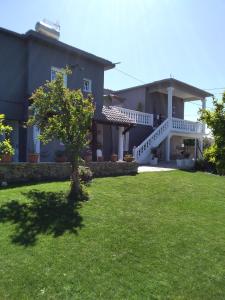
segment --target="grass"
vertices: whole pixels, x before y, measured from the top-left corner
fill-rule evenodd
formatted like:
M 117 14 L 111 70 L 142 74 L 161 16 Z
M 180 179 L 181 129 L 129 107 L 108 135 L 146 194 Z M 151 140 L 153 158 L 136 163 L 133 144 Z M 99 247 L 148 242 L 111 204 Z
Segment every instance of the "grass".
M 7 188 L 0 191 L 0 299 L 201 299 L 225 299 L 225 178 L 201 173 L 189 173 L 180 171 L 168 172 L 147 173 L 129 177 L 95 179 L 90 188 L 91 200 L 75 207 L 74 210 L 68 209 L 62 192 L 68 188 L 69 182 L 48 183 Z

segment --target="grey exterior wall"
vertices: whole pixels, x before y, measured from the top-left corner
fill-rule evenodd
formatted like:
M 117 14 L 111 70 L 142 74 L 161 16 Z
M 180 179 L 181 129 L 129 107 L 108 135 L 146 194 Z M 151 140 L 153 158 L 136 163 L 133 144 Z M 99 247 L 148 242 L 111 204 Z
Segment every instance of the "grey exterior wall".
M 103 93 L 104 77 L 104 69 L 103 65 L 99 64 L 87 59 L 85 59 L 61 50 L 52 46 L 50 46 L 42 42 L 34 40 L 30 40 L 28 44 L 28 89 L 28 94 L 32 94 L 33 91 L 47 80 L 51 80 L 51 67 L 63 68 L 67 66 L 74 66 L 72 75 L 68 77 L 67 82 L 67 87 L 71 89 L 83 88 L 83 78 L 87 78 L 92 80 L 92 92 L 96 105 L 96 109 L 101 109 L 103 100 L 102 97 Z
M 145 107 L 146 92 L 146 88 L 142 87 L 141 88 L 137 88 L 132 90 L 129 90 L 122 92 L 115 93 L 122 98 L 125 98 L 119 100 L 115 98 L 113 98 L 112 103 L 112 105 L 124 107 L 133 110 L 140 110 L 140 106 L 142 108 L 141 111 L 145 112 L 146 108 Z M 136 146 L 140 145 L 143 140 L 152 132 L 152 127 L 140 125 L 137 125 L 129 130 L 129 153 L 132 154 L 133 148 L 135 146 Z M 118 131 L 117 133 L 114 129 L 114 143 L 115 153 L 118 153 Z
M 96 111 L 101 111 L 103 103 L 104 69 L 103 64 L 55 47 L 44 42 L 33 38 L 28 40 L 17 34 L 0 31 L 0 113 L 5 114 L 7 120 L 14 120 L 21 121 L 18 133 L 19 143 L 19 155 L 20 161 L 26 161 L 26 156 L 28 151 L 33 148 L 32 143 L 32 130 L 27 130 L 23 128 L 21 122 L 26 121 L 28 113 L 28 99 L 34 90 L 46 82 L 46 80 L 51 80 L 51 67 L 62 68 L 66 66 L 72 66 L 73 74 L 68 77 L 67 84 L 68 88 L 72 89 L 83 88 L 83 79 L 88 77 L 92 82 L 92 92 L 96 106 Z M 41 145 L 41 161 L 50 161 L 54 160 L 54 154 L 56 150 L 64 148 L 56 141 L 45 146 Z
M 67 66 L 75 66 L 79 65 L 79 67 L 72 68 L 73 74 L 67 78 L 67 88 L 74 89 L 83 88 L 83 79 L 86 78 L 91 79 L 92 83 L 92 92 L 96 106 L 96 110 L 99 111 L 102 109 L 103 101 L 104 69 L 102 65 L 81 57 L 76 56 L 40 42 L 35 40 L 30 40 L 28 46 L 28 94 L 32 94 L 35 89 L 45 83 L 46 80 L 51 80 L 51 67 L 64 68 Z M 46 145 L 41 145 L 41 154 L 40 159 L 45 162 L 50 161 L 54 161 L 55 151 L 64 149 L 64 148 L 59 141 L 54 141 Z M 30 144 L 27 150 L 29 151 Z
M 125 99 L 119 99 L 113 98 L 112 105 L 121 106 L 130 109 L 134 110 L 138 110 L 141 102 L 142 112 L 150 113 L 154 115 L 155 123 L 156 125 L 156 116 L 161 114 L 162 118 L 167 118 L 167 95 L 162 93 L 157 92 L 149 93 L 146 87 L 135 88 L 137 89 L 126 90 L 121 92 L 115 93 Z M 129 140 L 129 152 L 132 153 L 133 146 L 138 146 L 150 135 L 154 128 L 147 126 L 138 125 L 130 129 Z M 181 98 L 173 97 L 173 117 L 184 119 L 184 102 Z M 165 159 L 165 148 L 163 143 L 162 146 L 162 158 Z M 118 143 L 118 136 L 115 140 L 116 148 Z
M 167 95 L 162 93 L 156 92 L 152 93 L 146 93 L 145 112 L 150 113 L 155 115 L 160 114 L 165 118 L 167 117 L 167 104 L 168 102 Z M 179 98 L 173 96 L 173 117 L 184 119 L 184 103 L 183 99 Z
M 115 93 L 118 95 L 124 98 L 125 98 L 122 102 L 114 100 L 113 101 L 112 105 L 121 106 L 130 109 L 134 110 L 138 110 L 138 106 L 141 104 L 143 113 L 145 111 L 145 107 L 146 89 L 143 87 L 139 88 L 138 88 L 131 90 L 129 90 L 122 92 Z
M 145 139 L 147 137 L 151 134 L 153 130 L 152 127 L 142 125 L 138 125 L 130 129 L 129 134 L 129 151 L 131 155 L 132 153 L 134 145 L 136 147 L 140 145 Z
M 26 90 L 26 46 L 25 42 L 16 36 L 0 32 L 0 113 L 5 114 L 6 118 L 10 120 L 24 120 L 26 113 L 24 100 L 25 102 Z
M 103 154 L 104 160 L 110 160 L 111 158 L 111 154 L 113 154 L 114 153 L 118 155 L 118 126 L 114 125 L 108 125 L 104 124 L 103 127 Z M 148 126 L 137 125 L 129 130 L 129 153 L 132 154 L 133 152 L 133 147 L 138 145 L 152 132 L 152 128 Z
M 103 127 L 103 156 L 104 160 L 110 160 L 112 152 L 114 152 L 114 148 L 113 141 L 114 143 L 113 135 L 115 128 L 115 126 L 111 126 L 111 125 L 104 124 Z

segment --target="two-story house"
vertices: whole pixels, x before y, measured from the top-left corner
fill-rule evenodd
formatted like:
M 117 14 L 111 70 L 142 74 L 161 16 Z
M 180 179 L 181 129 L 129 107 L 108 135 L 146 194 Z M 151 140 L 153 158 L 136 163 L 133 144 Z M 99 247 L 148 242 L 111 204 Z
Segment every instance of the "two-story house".
M 38 23 L 35 30 L 30 30 L 24 34 L 19 34 L 0 27 L 0 113 L 5 114 L 7 122 L 13 126 L 12 141 L 15 151 L 14 161 L 26 161 L 28 152 L 34 151 L 40 154 L 40 161 L 54 161 L 54 155 L 56 150 L 65 148 L 58 140 L 43 146 L 37 138 L 39 132 L 35 126 L 29 129 L 25 126 L 28 116 L 29 98 L 35 89 L 43 84 L 48 80 L 54 79 L 57 71 L 67 66 L 73 70 L 72 76 L 64 77 L 65 85 L 71 89 L 79 88 L 85 93 L 93 93 L 96 109 L 92 124 L 92 136 L 91 140 L 93 160 L 96 160 L 96 151 L 98 147 L 102 147 L 104 160 L 109 160 L 112 153 L 118 154 L 118 160 L 123 160 L 124 151 L 133 152 L 136 160 L 140 163 L 148 163 L 152 148 L 160 148 L 161 160 L 169 160 L 175 157 L 177 148 L 181 145 L 184 138 L 192 138 L 199 141 L 201 147 L 205 129 L 204 124 L 184 120 L 184 105 L 186 101 L 201 100 L 203 109 L 205 107 L 206 99 L 212 95 L 205 91 L 171 78 L 114 92 L 108 90 L 103 98 L 104 76 L 104 71 L 114 68 L 114 63 L 59 41 L 59 32 L 51 24 L 43 23 Z
M 184 139 L 195 139 L 196 154 L 198 144 L 201 151 L 202 149 L 202 141 L 205 134 L 205 125 L 198 122 L 189 121 L 184 119 L 184 113 L 185 103 L 189 101 L 194 101 L 201 100 L 203 110 L 206 106 L 206 98 L 214 95 L 198 88 L 172 78 L 170 78 L 117 91 L 105 90 L 105 94 L 104 98 L 105 104 L 123 114 L 129 118 L 134 126 L 128 131 L 123 133 L 123 141 L 118 145 L 117 140 L 112 140 L 111 148 L 115 149 L 119 148 L 118 152 L 122 153 L 125 151 L 133 152 L 136 160 L 140 163 L 149 163 L 151 156 L 151 150 L 157 148 L 161 159 L 166 161 L 177 158 L 183 145 Z M 116 134 L 112 132 L 112 135 Z
M 112 114 L 110 109 L 103 110 L 103 99 L 104 71 L 108 70 L 114 67 L 114 63 L 59 41 L 59 32 L 52 24 L 44 23 L 38 23 L 36 27 L 36 31 L 30 30 L 24 34 L 20 34 L 0 27 L 0 113 L 5 114 L 7 123 L 12 125 L 13 129 L 12 136 L 12 141 L 15 151 L 14 161 L 26 161 L 29 151 L 35 151 L 40 154 L 40 161 L 54 161 L 54 154 L 57 149 L 63 149 L 63 145 L 59 141 L 55 141 L 45 146 L 40 144 L 37 138 L 38 132 L 37 128 L 27 129 L 25 123 L 28 117 L 29 98 L 35 89 L 43 84 L 48 80 L 54 79 L 57 71 L 68 66 L 72 69 L 72 75 L 65 79 L 65 85 L 71 89 L 76 89 L 80 88 L 84 93 L 92 93 L 96 107 L 95 117 L 93 121 L 93 135 L 92 144 L 94 156 L 97 145 L 97 131 L 100 136 L 107 135 L 107 125 L 103 134 L 103 124 L 121 124 L 119 119 L 120 113 Z

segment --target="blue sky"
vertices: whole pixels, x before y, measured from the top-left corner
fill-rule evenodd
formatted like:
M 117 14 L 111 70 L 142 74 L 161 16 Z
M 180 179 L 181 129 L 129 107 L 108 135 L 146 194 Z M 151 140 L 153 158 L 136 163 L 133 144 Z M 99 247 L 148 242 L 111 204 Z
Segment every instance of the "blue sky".
M 34 1 L 22 0 L 18 1 L 12 0 L 5 1 L 0 0 L 0 26 L 22 33 L 34 28 L 36 21 L 46 18 L 53 21 L 59 21 L 61 28 L 61 41 L 72 45 L 115 62 L 122 62 L 117 68 L 130 74 L 144 82 L 149 82 L 173 76 L 175 78 L 204 89 L 220 88 L 225 87 L 225 41 L 224 37 L 225 25 L 225 0 L 219 0 L 93 0 L 42 0 Z M 105 78 L 105 88 L 120 89 L 140 84 L 140 82 L 123 74 L 117 70 L 106 71 Z M 197 115 L 198 105 L 189 103 L 186 108 L 186 119 L 195 119 Z M 211 90 L 217 97 L 221 97 L 222 89 Z M 209 100 L 208 106 L 212 106 Z

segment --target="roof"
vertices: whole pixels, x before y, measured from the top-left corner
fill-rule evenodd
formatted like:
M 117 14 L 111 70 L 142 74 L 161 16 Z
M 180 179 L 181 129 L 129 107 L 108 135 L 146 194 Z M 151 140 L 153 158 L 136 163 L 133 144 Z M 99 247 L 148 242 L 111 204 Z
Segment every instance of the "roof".
M 116 93 L 121 93 L 126 91 L 130 91 L 134 89 L 143 88 L 147 88 L 150 90 L 148 91 L 157 90 L 162 90 L 169 87 L 173 87 L 187 92 L 196 96 L 200 98 L 211 97 L 214 95 L 204 90 L 198 88 L 194 86 L 190 85 L 186 83 L 173 78 L 167 78 L 165 79 L 164 79 L 145 84 L 132 87 L 116 91 Z
M 113 93 L 114 91 L 110 89 L 104 88 L 104 95 L 108 95 Z
M 115 107 L 111 106 L 103 106 L 101 113 L 95 116 L 95 120 L 99 122 L 106 123 L 108 123 L 118 125 L 130 125 L 133 123 L 131 119 L 130 119 L 126 116 L 118 111 Z
M 86 58 L 101 64 L 104 65 L 104 69 L 106 70 L 111 69 L 115 67 L 115 64 L 114 64 L 110 61 L 97 56 L 90 53 L 77 48 L 67 44 L 55 39 L 51 38 L 33 30 L 29 30 L 24 34 L 20 34 L 10 30 L 3 28 L 0 27 L 0 32 L 11 35 L 18 38 L 27 40 L 30 39 L 35 39 L 43 42 L 47 44 L 76 55 L 82 56 Z

